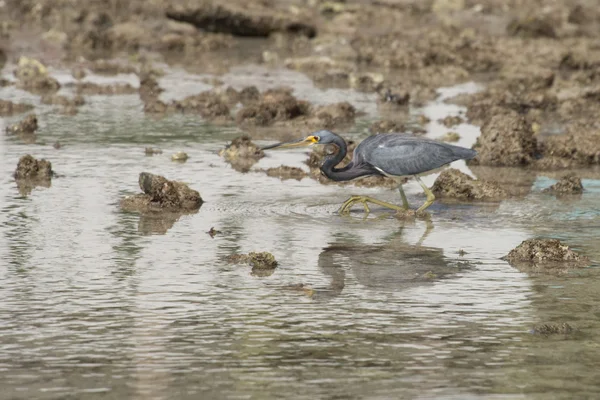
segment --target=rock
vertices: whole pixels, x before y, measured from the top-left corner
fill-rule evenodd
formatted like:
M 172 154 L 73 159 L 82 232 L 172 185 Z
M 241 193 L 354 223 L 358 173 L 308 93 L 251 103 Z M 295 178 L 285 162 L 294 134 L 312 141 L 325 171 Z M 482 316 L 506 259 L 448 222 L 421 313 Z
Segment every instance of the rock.
M 81 95 L 125 95 L 138 93 L 138 89 L 135 88 L 129 84 L 125 83 L 120 83 L 105 85 L 98 84 L 90 82 L 80 82 L 75 85 L 77 93 Z
M 371 134 L 386 133 L 402 132 L 406 129 L 404 124 L 396 121 L 386 120 L 378 121 L 372 123 L 369 127 L 369 131 Z
M 211 227 L 207 234 L 213 238 L 217 235 L 222 233 L 221 231 L 217 230 L 213 227 Z
M 232 3 L 221 3 L 208 0 L 196 1 L 188 0 L 168 5 L 166 11 L 167 17 L 177 21 L 189 23 L 207 32 L 227 33 L 237 36 L 243 36 L 266 37 L 275 32 L 284 32 L 312 37 L 316 36 L 316 29 L 313 25 L 300 18 L 290 17 L 288 13 L 279 12 L 268 6 L 264 6 L 259 3 L 247 3 L 243 6 Z
M 481 134 L 472 148 L 478 152 L 476 157 L 467 163 L 492 166 L 521 166 L 528 165 L 535 159 L 537 142 L 530 124 L 521 116 L 513 111 L 507 111 L 501 114 L 494 115 L 486 120 L 481 129 Z
M 552 135 L 539 145 L 543 158 L 538 161 L 537 167 L 540 169 L 543 167 L 555 169 L 573 166 L 587 166 L 600 164 L 600 129 L 594 126 L 574 124 L 568 128 L 568 133 L 559 135 Z
M 5 129 L 8 134 L 15 134 L 22 133 L 33 134 L 38 128 L 37 118 L 35 114 L 31 114 L 27 116 L 21 121 L 17 124 L 10 126 Z
M 444 118 L 437 121 L 449 128 L 460 124 L 464 122 L 463 118 L 459 116 L 448 116 Z
M 342 102 L 338 103 L 332 104 L 317 108 L 312 114 L 319 120 L 316 124 L 325 129 L 331 129 L 335 127 L 355 124 L 353 123 L 356 115 L 356 110 L 349 102 Z
M 438 140 L 439 140 L 450 143 L 458 142 L 459 141 L 461 137 L 460 136 L 457 132 L 449 132 L 439 138 Z
M 145 172 L 139 174 L 139 186 L 144 193 L 125 197 L 121 202 L 121 207 L 126 210 L 130 211 L 145 212 L 156 212 L 160 211 L 175 212 L 192 212 L 197 210 L 201 207 L 203 200 L 198 192 L 189 188 L 186 184 L 175 181 L 170 181 L 161 176 Z
M 164 91 L 159 85 L 158 81 L 156 77 L 152 72 L 147 72 L 149 73 L 140 74 L 139 79 L 140 79 L 139 94 L 142 101 L 146 104 L 146 103 L 158 100 L 159 95 Z
M 555 184 L 550 187 L 543 190 L 545 192 L 556 194 L 581 194 L 583 191 L 583 186 L 580 178 L 574 175 L 569 174 L 564 176 Z
M 17 68 L 14 74 L 18 80 L 17 87 L 35 93 L 57 92 L 60 88 L 60 84 L 57 80 L 49 76 L 46 68 L 43 64 L 36 60 L 25 57 L 20 57 Z
M 171 158 L 172 161 L 184 162 L 187 161 L 188 157 L 187 153 L 181 151 L 172 155 Z
M 232 264 L 247 264 L 252 266 L 252 275 L 263 277 L 272 275 L 278 265 L 278 263 L 273 255 L 268 252 L 251 252 L 248 254 L 236 254 L 225 257 L 226 261 Z
M 221 99 L 218 95 L 211 91 L 206 91 L 197 95 L 189 96 L 182 100 L 173 102 L 172 107 L 177 111 L 184 113 L 199 113 L 203 118 L 212 120 L 219 119 L 229 121 L 231 117 L 229 107 Z
M 264 171 L 268 176 L 280 178 L 282 180 L 295 179 L 299 181 L 309 175 L 306 172 L 299 168 L 295 167 L 283 166 L 274 168 L 270 168 Z
M 223 157 L 227 162 L 231 164 L 234 169 L 240 172 L 248 172 L 251 166 L 255 164 L 259 160 L 265 156 L 264 152 L 252 142 L 249 136 L 245 135 L 236 138 L 223 149 L 220 150 L 218 154 Z
M 512 250 L 502 259 L 509 262 L 511 265 L 524 272 L 562 274 L 568 273 L 570 269 L 587 267 L 591 261 L 586 257 L 578 254 L 556 239 L 528 239 Z
M 526 17 L 513 19 L 507 26 L 507 34 L 511 36 L 516 36 L 524 38 L 556 38 L 557 36 L 555 28 L 556 24 L 547 17 L 539 16 L 528 16 Z
M 576 332 L 568 323 L 547 323 L 545 324 L 540 324 L 533 327 L 532 332 L 534 334 L 545 336 L 556 335 L 566 335 Z
M 17 180 L 50 180 L 54 175 L 51 163 L 44 159 L 38 160 L 28 154 L 21 157 L 14 173 L 14 178 Z
M 304 116 L 309 116 L 311 109 L 310 104 L 305 101 L 297 100 L 287 89 L 274 89 L 264 92 L 259 102 L 247 105 L 238 112 L 236 116 L 236 122 L 243 125 L 268 126 L 276 122 L 290 120 Z
M 451 12 L 462 11 L 465 7 L 465 0 L 435 0 L 432 5 L 432 11 L 435 13 L 442 14 Z
M 431 189 L 435 196 L 441 198 L 453 198 L 463 200 L 497 200 L 509 197 L 509 194 L 495 182 L 491 182 L 476 180 L 461 171 L 454 169 L 446 169 L 438 176 Z

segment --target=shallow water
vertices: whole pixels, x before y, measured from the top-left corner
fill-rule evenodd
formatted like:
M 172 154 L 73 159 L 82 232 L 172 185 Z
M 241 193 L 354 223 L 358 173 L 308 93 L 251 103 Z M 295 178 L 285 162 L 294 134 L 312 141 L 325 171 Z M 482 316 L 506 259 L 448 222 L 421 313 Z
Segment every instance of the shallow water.
M 143 116 L 138 96 L 92 97 L 76 117 L 61 116 L 45 105 L 37 109 L 41 126 L 35 142 L 0 134 L 0 371 L 4 399 L 167 398 L 337 398 L 434 398 L 445 399 L 506 398 L 594 398 L 600 389 L 600 279 L 596 267 L 600 254 L 597 238 L 600 231 L 599 182 L 592 173 L 584 182 L 587 190 L 580 199 L 560 200 L 540 192 L 554 182 L 550 177 L 527 175 L 514 183 L 526 188 L 524 196 L 500 203 L 474 204 L 434 203 L 430 223 L 400 221 L 378 208 L 366 219 L 359 207 L 350 217 L 339 217 L 335 210 L 350 194 L 363 193 L 398 202 L 396 191 L 321 185 L 310 179 L 281 181 L 258 172 L 236 173 L 215 152 L 239 133 L 235 128 L 211 126 L 192 116 L 176 116 L 157 121 Z M 118 200 L 138 191 L 137 178 L 143 170 L 190 183 L 206 200 L 197 214 L 150 217 L 120 211 Z M 559 237 L 594 260 L 594 267 L 565 276 L 535 276 L 520 272 L 499 259 L 526 238 Z M 372 96 L 343 90 L 322 91 L 298 74 L 283 71 L 270 75 L 243 69 L 227 78 L 236 85 L 259 82 L 263 87 L 280 82 L 296 87 L 299 97 L 326 102 L 348 100 L 367 113 L 348 136 L 364 138 L 369 119 L 377 117 Z M 49 188 L 37 188 L 28 196 L 21 195 L 11 175 L 20 156 L 27 153 L 49 159 L 59 176 Z M 226 264 L 224 256 L 252 251 L 271 251 L 281 263 L 272 276 L 253 275 L 250 267 Z M 449 130 L 435 121 L 463 109 L 438 101 L 413 112 L 429 115 L 428 136 L 437 137 Z M 253 168 L 285 165 L 304 167 L 305 152 L 275 150 Z M 530 334 L 533 325 L 548 322 L 566 322 L 581 330 L 576 335 L 545 337 Z M 173 70 L 163 79 L 176 85 L 165 96 L 178 97 L 184 72 Z M 465 124 L 455 127 L 468 147 L 478 135 L 478 128 Z M 36 102 L 38 98 L 8 87 L 1 97 Z M 410 202 L 417 205 L 425 199 L 413 181 L 405 186 Z M 169 155 L 184 149 L 191 158 L 185 163 L 173 163 Z M 476 89 L 472 84 L 440 91 L 442 100 L 455 92 Z M 164 149 L 164 154 L 146 158 L 143 148 L 150 145 Z M 223 232 L 212 238 L 206 233 L 212 227 Z M 19 116 L 3 120 L 1 127 L 18 120 Z M 476 176 L 464 163 L 454 165 Z M 64 145 L 59 151 L 51 147 L 56 140 Z M 71 78 L 56 72 L 64 82 Z M 430 185 L 436 176 L 424 179 Z

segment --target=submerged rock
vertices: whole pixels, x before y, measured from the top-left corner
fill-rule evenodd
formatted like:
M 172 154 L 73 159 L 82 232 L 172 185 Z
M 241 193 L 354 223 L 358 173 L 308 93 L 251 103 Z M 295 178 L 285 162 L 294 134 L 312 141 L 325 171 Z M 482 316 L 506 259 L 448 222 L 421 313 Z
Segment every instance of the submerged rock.
M 9 134 L 15 134 L 22 133 L 33 134 L 38 129 L 38 125 L 37 118 L 35 114 L 31 114 L 26 116 L 22 121 L 6 128 L 6 132 Z
M 144 151 L 145 151 L 145 155 L 150 156 L 161 154 L 162 154 L 163 151 L 161 149 L 157 148 L 150 147 L 146 147 Z
M 464 122 L 463 118 L 459 116 L 448 116 L 444 118 L 437 121 L 449 128 L 460 124 Z
M 274 168 L 270 168 L 264 171 L 268 176 L 280 178 L 282 180 L 295 179 L 299 181 L 309 175 L 300 168 L 287 166 L 282 165 L 282 166 Z
M 246 264 L 252 266 L 252 275 L 263 277 L 272 275 L 278 265 L 278 263 L 273 255 L 268 252 L 251 252 L 248 254 L 236 254 L 225 257 L 226 261 L 232 264 Z
M 31 110 L 34 108 L 33 105 L 21 103 L 14 103 L 10 101 L 0 99 L 0 116 L 5 117 L 26 112 Z
M 112 61 L 103 59 L 99 59 L 91 63 L 89 67 L 91 71 L 97 74 L 106 75 L 129 74 L 137 74 L 137 68 L 131 65 L 121 63 L 116 61 Z
M 576 330 L 567 323 L 550 323 L 540 324 L 533 327 L 532 332 L 534 334 L 545 336 L 556 335 L 567 335 L 575 332 Z
M 446 169 L 438 176 L 431 189 L 435 196 L 441 198 L 452 198 L 464 200 L 497 200 L 506 198 L 510 195 L 495 182 L 491 182 L 476 180 L 464 173 L 456 169 Z
M 249 136 L 245 135 L 236 138 L 223 149 L 220 150 L 218 154 L 223 157 L 227 162 L 231 164 L 233 168 L 240 172 L 248 172 L 251 166 L 255 164 L 259 160 L 265 156 L 264 152 L 255 144 L 251 140 Z
M 44 65 L 37 60 L 25 57 L 20 57 L 17 68 L 14 73 L 18 81 L 17 86 L 22 89 L 36 93 L 56 92 L 60 89 L 60 85 L 57 80 L 49 76 L 47 69 Z
M 152 174 L 143 171 L 139 176 L 139 186 L 144 193 L 125 197 L 121 202 L 121 207 L 126 210 L 141 212 L 158 211 L 181 212 L 190 212 L 198 210 L 203 202 L 199 192 L 189 188 L 185 183 L 168 180 L 162 176 Z
M 538 272 L 560 274 L 566 273 L 571 269 L 587 267 L 590 263 L 589 258 L 578 254 L 568 247 L 556 239 L 529 239 L 524 241 L 514 249 L 509 252 L 503 259 L 507 261 L 513 266 L 522 271 L 527 272 Z
M 580 178 L 574 175 L 570 174 L 564 176 L 555 184 L 550 187 L 543 190 L 544 192 L 556 194 L 581 194 L 583 191 L 583 186 Z
M 319 120 L 315 124 L 325 129 L 329 129 L 340 126 L 353 124 L 356 114 L 356 110 L 349 102 L 342 102 L 319 107 L 312 114 Z
M 536 148 L 537 142 L 530 124 L 521 116 L 512 110 L 507 112 L 495 115 L 488 119 L 483 125 L 481 129 L 481 134 L 473 147 L 479 154 L 472 160 L 467 163 L 494 166 L 521 166 L 528 165 L 535 159 Z
M 190 0 L 169 5 L 166 11 L 167 17 L 179 21 L 189 23 L 208 32 L 227 33 L 238 36 L 266 37 L 275 32 L 283 32 L 311 37 L 316 36 L 316 29 L 313 25 L 298 17 L 291 17 L 289 13 L 280 12 L 271 7 L 259 2 L 246 3 L 243 7 L 234 3 L 224 3 L 205 0 L 199 2 Z

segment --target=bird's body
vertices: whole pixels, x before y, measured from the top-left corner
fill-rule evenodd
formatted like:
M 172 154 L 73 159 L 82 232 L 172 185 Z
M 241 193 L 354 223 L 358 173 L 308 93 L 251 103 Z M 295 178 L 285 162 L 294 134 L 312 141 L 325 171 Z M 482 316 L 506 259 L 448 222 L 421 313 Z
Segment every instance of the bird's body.
M 441 142 L 435 140 L 396 133 L 369 136 L 354 149 L 351 169 L 368 170 L 373 172 L 369 175 L 382 175 L 396 177 L 400 177 L 418 175 L 438 169 L 456 160 L 473 158 L 477 153 L 473 150 Z
M 397 178 L 412 176 L 420 183 L 427 195 L 427 202 L 417 211 L 422 211 L 430 205 L 435 198 L 431 192 L 419 179 L 419 175 L 436 170 L 457 160 L 473 158 L 478 154 L 473 150 L 426 138 L 398 133 L 382 134 L 371 136 L 362 141 L 354 150 L 352 161 L 342 168 L 336 166 L 343 160 L 347 153 L 347 145 L 343 138 L 327 130 L 322 130 L 315 133 L 302 140 L 265 147 L 264 149 L 280 147 L 295 147 L 314 144 L 334 144 L 339 149 L 334 154 L 327 156 L 320 170 L 329 178 L 335 181 L 346 181 L 369 175 L 382 175 Z M 356 202 L 361 202 L 368 211 L 367 201 L 395 209 L 400 207 L 374 199 L 360 196 L 353 196 L 343 204 L 340 211 L 345 212 Z M 402 197 L 404 210 L 408 208 L 406 197 L 399 182 L 399 189 Z

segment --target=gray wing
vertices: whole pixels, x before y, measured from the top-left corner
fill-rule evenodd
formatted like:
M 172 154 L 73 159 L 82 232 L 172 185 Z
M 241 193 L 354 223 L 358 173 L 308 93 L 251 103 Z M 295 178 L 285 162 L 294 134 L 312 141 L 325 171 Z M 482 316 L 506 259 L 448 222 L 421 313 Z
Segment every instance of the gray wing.
M 477 153 L 473 150 L 430 139 L 401 134 L 380 134 L 369 137 L 359 144 L 355 150 L 353 158 L 357 164 L 366 163 L 390 175 L 400 176 L 407 175 L 414 175 L 433 170 L 460 159 L 472 159 Z

